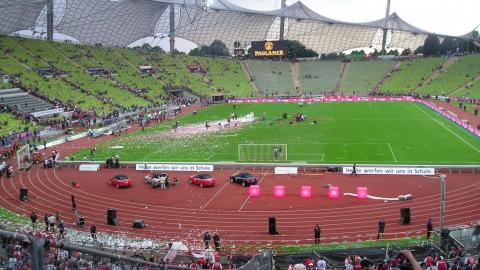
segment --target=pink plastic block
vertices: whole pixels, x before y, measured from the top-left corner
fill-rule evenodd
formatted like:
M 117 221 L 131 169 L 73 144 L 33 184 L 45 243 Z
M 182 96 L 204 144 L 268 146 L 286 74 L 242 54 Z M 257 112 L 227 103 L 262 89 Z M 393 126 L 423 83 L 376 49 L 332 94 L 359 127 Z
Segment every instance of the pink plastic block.
M 284 197 L 286 192 L 285 190 L 285 186 L 275 186 L 274 189 L 274 197 Z
M 367 199 L 368 191 L 367 187 L 357 187 L 357 198 L 360 199 Z
M 331 199 L 338 199 L 340 196 L 340 192 L 339 187 L 335 186 L 330 186 L 328 190 L 328 198 Z
M 258 185 L 250 185 L 249 190 L 249 196 L 252 197 L 256 197 L 260 196 L 260 186 Z
M 311 198 L 312 194 L 312 190 L 311 186 L 301 186 L 301 189 L 300 194 L 302 198 Z

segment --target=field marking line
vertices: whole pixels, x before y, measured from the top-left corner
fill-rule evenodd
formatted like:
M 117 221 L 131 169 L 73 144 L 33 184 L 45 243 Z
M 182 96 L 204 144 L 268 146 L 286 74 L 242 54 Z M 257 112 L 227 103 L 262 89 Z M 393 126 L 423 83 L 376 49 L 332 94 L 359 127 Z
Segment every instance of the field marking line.
M 201 207 L 199 208 L 202 210 L 212 201 L 225 189 L 228 184 L 230 184 L 230 183 L 228 180 L 222 187 L 219 191 L 212 196 L 208 202 Z
M 247 196 L 247 197 L 244 202 L 238 210 L 239 213 L 247 203 L 249 200 L 250 196 Z M 261 183 L 267 174 L 264 174 L 260 180 L 257 184 L 258 186 Z
M 449 131 L 451 133 L 461 140 L 462 141 L 467 145 L 469 146 L 476 151 L 480 153 L 480 150 L 478 149 L 463 138 L 453 131 L 447 127 L 439 121 L 438 120 L 434 118 L 418 106 L 418 104 L 414 104 L 415 107 L 422 112 L 428 116 L 438 124 Z
M 321 161 L 324 161 L 324 158 L 325 154 L 323 152 L 322 154 Z
M 395 162 L 399 162 L 398 161 L 394 153 L 390 143 L 387 143 L 388 146 L 393 157 Z
M 212 157 L 216 155 L 216 153 L 213 153 L 213 154 L 209 156 L 206 160 L 210 160 Z

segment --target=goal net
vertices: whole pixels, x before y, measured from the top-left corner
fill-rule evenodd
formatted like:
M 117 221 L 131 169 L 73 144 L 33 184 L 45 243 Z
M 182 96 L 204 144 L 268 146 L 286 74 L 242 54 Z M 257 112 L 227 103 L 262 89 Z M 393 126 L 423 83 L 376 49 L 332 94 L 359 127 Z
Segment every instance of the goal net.
M 24 170 L 29 168 L 31 165 L 32 160 L 31 162 L 30 146 L 27 144 L 17 150 L 17 157 L 18 167 L 20 170 Z
M 262 161 L 267 161 L 278 162 L 287 161 L 288 156 L 287 155 L 288 151 L 287 144 L 238 144 L 238 157 L 239 161 L 249 162 Z

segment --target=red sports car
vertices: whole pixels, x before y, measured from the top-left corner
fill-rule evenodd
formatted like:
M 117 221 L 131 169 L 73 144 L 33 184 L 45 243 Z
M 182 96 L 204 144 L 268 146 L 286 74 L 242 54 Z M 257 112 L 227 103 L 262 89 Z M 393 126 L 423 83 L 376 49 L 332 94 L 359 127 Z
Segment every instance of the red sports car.
M 110 180 L 110 185 L 114 186 L 118 188 L 123 187 L 131 187 L 132 185 L 132 180 L 130 180 L 127 176 L 123 175 L 114 175 Z
M 211 176 L 207 174 L 196 174 L 198 175 L 194 175 L 190 176 L 189 181 L 190 185 L 191 184 L 199 185 L 201 188 L 206 187 L 211 187 L 215 185 L 215 179 Z

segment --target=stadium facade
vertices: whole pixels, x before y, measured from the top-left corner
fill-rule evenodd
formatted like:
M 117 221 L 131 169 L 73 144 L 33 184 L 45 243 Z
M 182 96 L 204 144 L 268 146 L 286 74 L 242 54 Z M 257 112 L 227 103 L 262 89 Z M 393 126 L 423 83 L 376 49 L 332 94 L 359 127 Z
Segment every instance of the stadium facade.
M 413 50 L 420 46 L 431 32 L 421 29 L 406 22 L 396 13 L 390 14 L 387 10 L 387 17 L 368 22 L 355 23 L 336 20 L 319 14 L 300 2 L 273 11 L 262 11 L 247 9 L 236 5 L 226 0 L 216 0 L 209 4 L 204 0 L 124 0 L 120 1 L 104 0 L 0 0 L 0 34 L 11 34 L 23 30 L 32 30 L 38 32 L 47 39 L 52 38 L 54 32 L 70 36 L 85 44 L 115 47 L 125 47 L 134 42 L 146 37 L 165 38 L 176 37 L 188 40 L 198 45 L 209 45 L 215 40 L 222 40 L 232 53 L 235 46 L 246 48 L 253 40 L 279 40 L 283 39 L 296 40 L 319 53 L 341 52 L 350 49 L 370 47 L 380 44 L 387 48 L 408 48 Z M 174 49 L 174 39 L 171 38 L 171 49 Z M 468 34 L 457 38 L 466 39 Z

